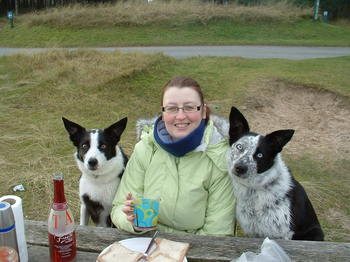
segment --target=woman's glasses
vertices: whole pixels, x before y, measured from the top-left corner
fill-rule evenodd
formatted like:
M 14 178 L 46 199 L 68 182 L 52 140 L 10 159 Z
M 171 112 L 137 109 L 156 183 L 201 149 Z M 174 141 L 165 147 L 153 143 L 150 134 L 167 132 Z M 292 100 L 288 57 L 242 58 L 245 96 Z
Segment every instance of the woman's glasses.
M 182 107 L 172 106 L 166 106 L 162 107 L 162 111 L 166 113 L 173 114 L 174 114 L 178 113 L 180 109 L 182 109 L 184 113 L 190 113 L 199 111 L 202 105 L 196 106 L 190 105 L 186 105 Z

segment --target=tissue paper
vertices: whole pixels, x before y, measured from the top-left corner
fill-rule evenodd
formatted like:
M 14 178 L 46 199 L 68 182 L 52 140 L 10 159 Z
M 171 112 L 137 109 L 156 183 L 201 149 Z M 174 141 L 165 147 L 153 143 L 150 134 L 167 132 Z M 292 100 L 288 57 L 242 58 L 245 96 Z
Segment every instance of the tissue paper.
M 28 254 L 26 240 L 25 238 L 24 221 L 22 205 L 22 200 L 20 197 L 13 195 L 7 195 L 0 198 L 0 202 L 7 202 L 11 205 L 13 212 L 15 220 L 16 233 L 17 241 L 19 252 L 20 262 L 28 262 Z
M 266 237 L 263 242 L 261 248 L 261 253 L 257 254 L 251 251 L 245 252 L 237 259 L 231 260 L 231 262 L 292 262 L 292 261 L 285 251 L 282 248 L 282 247 L 277 244 L 277 242 Z

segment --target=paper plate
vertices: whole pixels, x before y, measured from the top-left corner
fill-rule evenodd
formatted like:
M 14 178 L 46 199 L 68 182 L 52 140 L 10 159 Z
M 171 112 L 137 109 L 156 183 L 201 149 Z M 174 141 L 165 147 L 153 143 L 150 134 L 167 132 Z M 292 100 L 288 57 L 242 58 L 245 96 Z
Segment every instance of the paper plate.
M 131 238 L 119 241 L 119 243 L 131 250 L 141 252 L 141 253 L 145 252 L 147 247 L 151 240 L 151 238 L 145 237 L 142 237 L 138 238 Z M 108 250 L 108 249 L 111 245 L 107 247 L 99 254 L 102 255 Z M 156 244 L 154 244 L 152 248 L 150 253 L 156 248 Z M 187 262 L 187 258 L 185 257 L 183 261 L 183 262 Z

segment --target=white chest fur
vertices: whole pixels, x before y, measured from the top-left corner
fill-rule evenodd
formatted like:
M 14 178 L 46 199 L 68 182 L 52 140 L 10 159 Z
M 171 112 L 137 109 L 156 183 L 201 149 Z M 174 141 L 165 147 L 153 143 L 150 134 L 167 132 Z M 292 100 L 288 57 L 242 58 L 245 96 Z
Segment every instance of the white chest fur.
M 115 174 L 115 178 L 107 183 L 102 183 L 98 181 L 99 177 L 95 179 L 83 174 L 80 180 L 79 188 L 80 198 L 86 193 L 92 201 L 99 202 L 105 208 L 107 212 L 110 212 L 112 207 L 112 203 L 118 187 L 120 180 Z
M 261 192 L 248 189 L 243 189 L 240 193 L 237 199 L 237 206 L 236 208 L 237 218 L 241 226 L 246 234 L 251 237 L 263 237 L 291 239 L 293 234 L 290 228 L 291 219 L 290 214 L 290 201 L 286 198 L 282 199 L 278 199 L 268 192 Z
M 291 239 L 293 235 L 293 231 L 291 231 L 291 204 L 287 194 L 291 186 L 291 181 L 289 173 L 282 162 L 279 162 L 274 168 L 258 175 L 274 177 L 276 179 L 267 185 L 258 185 L 254 187 L 242 184 L 242 179 L 232 175 L 233 185 L 235 190 L 235 194 L 237 199 L 236 214 L 238 221 L 245 233 L 250 237 L 267 237 L 274 238 Z

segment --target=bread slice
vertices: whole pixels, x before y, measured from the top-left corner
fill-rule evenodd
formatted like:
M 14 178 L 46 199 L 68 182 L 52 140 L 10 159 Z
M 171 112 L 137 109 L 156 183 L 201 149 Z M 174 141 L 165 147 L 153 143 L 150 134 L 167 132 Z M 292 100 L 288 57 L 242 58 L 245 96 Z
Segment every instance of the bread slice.
M 148 258 L 147 261 L 147 262 L 151 261 L 152 262 L 177 262 L 177 260 L 171 257 L 166 255 L 167 254 L 159 253 L 153 256 Z
M 183 262 L 185 256 L 189 248 L 189 243 L 179 242 L 169 240 L 162 238 L 156 238 L 155 241 L 157 245 L 157 246 L 154 252 L 152 252 L 148 258 L 148 261 L 153 261 L 151 262 L 160 261 L 160 256 L 164 258 L 163 262 L 164 261 L 169 262 L 171 261 L 176 262 Z M 165 258 L 170 258 L 174 260 L 165 260 Z
M 119 243 L 115 242 L 110 246 L 104 254 L 98 256 L 97 261 L 98 262 L 136 262 L 140 260 L 144 255 L 145 254 L 135 251 L 133 251 L 125 247 Z

